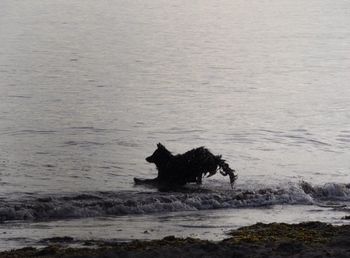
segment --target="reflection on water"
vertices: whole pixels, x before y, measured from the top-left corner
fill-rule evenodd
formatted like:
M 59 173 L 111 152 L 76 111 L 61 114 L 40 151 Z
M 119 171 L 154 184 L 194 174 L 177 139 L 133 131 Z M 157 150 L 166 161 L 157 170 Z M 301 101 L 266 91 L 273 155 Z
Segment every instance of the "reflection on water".
M 7 233 L 0 235 L 0 251 L 17 248 L 25 246 L 44 246 L 45 242 L 39 241 L 44 238 L 71 236 L 79 243 L 83 244 L 84 240 L 97 239 L 123 241 L 129 241 L 133 239 L 159 239 L 169 235 L 173 235 L 177 237 L 189 237 L 214 240 L 218 241 L 228 237 L 227 233 L 242 226 L 247 226 L 257 222 L 270 223 L 276 222 L 295 223 L 306 221 L 323 221 L 328 223 L 339 224 L 347 223 L 340 219 L 340 217 L 348 214 L 344 212 L 338 212 L 338 217 L 334 217 L 334 213 L 328 208 L 304 206 L 277 206 L 272 209 L 258 209 L 224 210 L 188 212 L 178 212 L 151 216 L 147 215 L 127 216 L 115 218 L 111 217 L 105 217 L 90 219 L 41 222 L 24 224 L 12 223 L 13 222 L 0 225 L 0 230 Z M 292 218 L 290 214 L 296 214 Z
M 0 216 L 3 221 L 0 249 L 34 244 L 40 238 L 69 235 L 81 239 L 95 238 L 142 239 L 157 238 L 169 234 L 217 239 L 222 238 L 224 230 L 260 221 L 267 222 L 275 221 L 296 222 L 312 219 L 335 223 L 347 223 L 339 219 L 348 212 L 350 125 L 350 56 L 350 3 L 344 0 L 234 0 L 169 1 L 165 0 L 98 0 L 25 1 L 1 0 L 0 8 Z M 221 154 L 238 173 L 239 178 L 233 191 L 228 187 L 227 195 L 176 195 L 168 201 L 153 190 L 133 186 L 133 177 L 153 177 L 156 173 L 155 168 L 143 159 L 153 152 L 159 141 L 177 154 L 198 146 L 207 146 L 214 154 Z M 214 180 L 205 180 L 203 188 L 207 190 L 223 189 L 227 179 L 216 175 Z M 49 218 L 53 221 L 27 222 L 33 219 Z M 133 213 L 156 212 L 151 215 L 134 216 Z M 245 208 L 268 204 L 268 209 Z M 305 180 L 303 189 L 296 186 L 300 180 Z M 302 207 L 285 204 L 311 204 Z M 164 211 L 181 211 L 169 215 Z M 234 194 L 242 190 L 243 197 Z M 112 218 L 99 218 L 110 214 Z M 22 219 L 27 221 L 8 221 Z
M 220 153 L 240 172 L 241 183 L 256 179 L 260 181 L 309 179 L 324 183 L 330 181 L 348 181 L 349 160 L 347 153 L 350 141 L 349 110 L 350 91 L 348 86 L 350 61 L 348 53 L 350 45 L 349 20 L 350 5 L 345 1 L 226 1 L 181 1 L 171 3 L 164 0 L 149 1 L 49 1 L 15 1 L 3 0 L 0 5 L 0 76 L 1 80 L 0 111 L 0 156 L 1 192 L 5 194 L 13 192 L 100 190 L 132 189 L 132 176 L 151 176 L 155 174 L 154 168 L 144 162 L 144 157 L 153 151 L 155 144 L 160 141 L 177 153 L 198 146 L 205 145 L 216 153 Z

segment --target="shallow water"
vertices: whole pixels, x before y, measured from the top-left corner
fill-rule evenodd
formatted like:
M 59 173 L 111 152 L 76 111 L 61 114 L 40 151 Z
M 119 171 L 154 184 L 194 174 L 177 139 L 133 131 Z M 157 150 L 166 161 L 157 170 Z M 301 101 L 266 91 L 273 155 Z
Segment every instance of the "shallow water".
M 200 201 L 200 206 L 187 207 L 180 194 L 171 199 L 169 207 L 177 207 L 176 211 L 192 211 L 209 209 L 232 208 L 236 211 L 246 207 L 225 203 L 241 191 L 276 191 L 249 200 L 250 206 L 301 204 L 315 205 L 320 202 L 335 201 L 347 206 L 350 163 L 349 155 L 350 139 L 350 58 L 348 54 L 350 47 L 350 5 L 347 1 L 311 0 L 195 1 L 90 1 L 73 0 L 54 2 L 48 0 L 32 1 L 17 1 L 3 0 L 0 5 L 0 176 L 1 220 L 63 219 L 51 209 L 57 206 L 62 212 L 73 207 L 74 214 L 69 219 L 110 215 L 105 209 L 94 214 L 78 209 L 92 203 L 91 196 L 109 200 L 113 208 L 118 209 L 129 199 L 135 201 L 136 208 L 146 213 L 140 205 L 148 194 L 157 200 L 159 195 L 155 190 L 133 186 L 132 177 L 152 177 L 156 175 L 155 168 L 143 159 L 154 151 L 156 142 L 163 142 L 172 152 L 179 153 L 204 145 L 217 154 L 222 154 L 232 167 L 238 170 L 239 178 L 235 190 L 228 196 L 220 191 L 230 191 L 228 179 L 218 175 L 212 180 L 206 180 L 202 188 L 218 192 L 222 199 L 206 207 L 205 198 L 213 198 L 210 194 Z M 302 180 L 311 183 L 318 194 L 306 193 L 298 183 Z M 34 200 L 49 198 L 43 213 L 34 212 L 40 203 Z M 157 209 L 151 205 L 155 218 L 170 210 L 161 205 Z M 60 198 L 76 199 L 68 209 Z M 18 222 L 25 228 L 32 228 L 28 222 Z M 333 210 L 335 223 L 341 215 Z M 169 231 L 171 223 L 164 223 L 165 232 Z M 292 212 L 288 222 L 299 216 Z M 273 198 L 269 203 L 263 202 L 264 197 Z M 86 199 L 76 198 L 83 194 L 90 196 Z M 29 198 L 32 207 L 24 206 Z M 111 213 L 117 220 L 120 213 Z M 139 214 L 126 210 L 124 214 Z M 285 193 L 277 194 L 281 188 Z
M 76 246 L 82 246 L 86 240 L 125 241 L 129 241 L 135 239 L 145 240 L 160 239 L 166 236 L 173 235 L 177 237 L 189 237 L 214 240 L 218 241 L 228 238 L 228 233 L 232 230 L 242 226 L 250 225 L 257 222 L 270 223 L 276 222 L 297 223 L 304 221 L 320 221 L 332 223 L 336 225 L 348 223 L 341 220 L 339 216 L 343 216 L 349 213 L 341 210 L 335 217 L 333 208 L 322 207 L 302 206 L 280 206 L 278 205 L 272 208 L 260 208 L 230 209 L 210 210 L 191 212 L 178 212 L 164 213 L 153 215 L 136 215 L 116 217 L 104 217 L 81 219 L 38 222 L 33 223 L 9 222 L 0 225 L 0 231 L 4 233 L 0 235 L 0 250 L 5 250 L 18 248 L 24 246 L 32 246 L 41 247 L 47 244 L 43 239 L 58 237 L 69 236 L 75 239 L 70 244 Z M 291 212 L 295 216 L 290 216 Z

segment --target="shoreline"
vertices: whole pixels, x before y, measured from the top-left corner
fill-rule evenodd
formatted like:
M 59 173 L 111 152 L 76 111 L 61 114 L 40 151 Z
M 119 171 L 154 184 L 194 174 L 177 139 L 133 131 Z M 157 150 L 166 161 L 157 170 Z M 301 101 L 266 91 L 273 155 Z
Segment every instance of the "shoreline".
M 83 247 L 66 247 L 70 244 L 74 244 L 76 240 L 70 237 L 56 238 L 45 239 L 47 247 L 41 248 L 28 247 L 9 251 L 0 252 L 0 258 L 35 257 L 57 258 L 60 257 L 64 258 L 83 257 L 87 258 L 118 257 L 143 257 L 147 258 L 166 257 L 282 257 L 350 257 L 350 225 L 335 226 L 317 221 L 314 222 L 305 222 L 297 224 L 275 223 L 266 224 L 258 223 L 251 226 L 244 227 L 231 231 L 226 239 L 217 242 L 192 238 L 177 238 L 173 236 L 168 236 L 162 239 L 158 240 L 143 241 L 137 240 L 125 243 L 104 241 L 86 241 Z

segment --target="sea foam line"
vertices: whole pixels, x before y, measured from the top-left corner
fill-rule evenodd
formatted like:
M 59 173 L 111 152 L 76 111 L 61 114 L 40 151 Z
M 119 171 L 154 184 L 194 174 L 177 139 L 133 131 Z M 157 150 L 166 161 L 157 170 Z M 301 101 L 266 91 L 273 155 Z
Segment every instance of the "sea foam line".
M 92 217 L 103 216 L 116 216 L 132 214 L 146 214 L 179 211 L 188 211 L 231 208 L 241 208 L 258 207 L 281 204 L 301 204 L 305 205 L 318 203 L 322 201 L 350 201 L 350 186 L 345 184 L 334 184 L 330 183 L 322 186 L 313 186 L 305 181 L 298 184 L 289 184 L 284 187 L 279 187 L 281 186 L 261 188 L 253 190 L 241 189 L 218 191 L 166 192 L 87 192 L 75 194 L 63 194 L 40 195 L 14 200 L 0 200 L 0 221 L 21 220 L 49 220 Z

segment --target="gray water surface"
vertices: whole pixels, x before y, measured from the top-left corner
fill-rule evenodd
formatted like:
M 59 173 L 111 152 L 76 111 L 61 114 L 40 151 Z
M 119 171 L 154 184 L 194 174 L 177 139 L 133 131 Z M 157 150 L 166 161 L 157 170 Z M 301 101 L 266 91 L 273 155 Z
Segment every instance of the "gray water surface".
M 234 0 L 149 1 L 133 0 L 100 1 L 86 0 L 39 1 L 1 0 L 0 7 L 0 190 L 4 197 L 15 193 L 95 191 L 135 189 L 131 181 L 134 176 L 151 177 L 156 174 L 155 168 L 144 161 L 144 157 L 153 152 L 156 143 L 161 142 L 177 154 L 202 145 L 223 156 L 239 173 L 239 184 L 282 182 L 305 180 L 315 183 L 349 182 L 350 112 L 350 31 L 350 2 L 343 0 L 336 1 L 324 0 Z M 218 176 L 219 180 L 229 181 Z
M 0 5 L 0 207 L 1 229 L 0 250 L 35 244 L 41 238 L 69 235 L 79 239 L 109 239 L 158 238 L 168 234 L 199 237 L 215 240 L 224 238 L 224 231 L 260 221 L 298 222 L 313 219 L 337 224 L 346 222 L 340 218 L 349 213 L 350 184 L 350 2 L 345 0 L 150 0 L 31 0 L 1 0 Z M 223 156 L 233 168 L 238 170 L 239 178 L 234 190 L 230 189 L 228 179 L 218 175 L 212 180 L 204 180 L 202 194 L 170 193 L 155 193 L 156 190 L 134 187 L 133 177 L 155 177 L 156 168 L 144 160 L 155 148 L 159 141 L 176 154 L 202 145 Z

